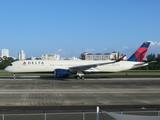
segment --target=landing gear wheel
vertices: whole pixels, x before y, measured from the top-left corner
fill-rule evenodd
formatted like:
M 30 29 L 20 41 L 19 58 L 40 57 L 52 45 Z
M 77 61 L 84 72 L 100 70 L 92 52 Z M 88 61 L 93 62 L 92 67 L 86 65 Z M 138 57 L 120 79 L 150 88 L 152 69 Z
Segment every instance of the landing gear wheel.
M 78 76 L 78 75 L 74 77 L 78 80 L 82 79 L 83 80 L 86 78 L 83 76 Z
M 81 77 L 80 76 L 76 76 L 76 78 L 78 81 Z
M 81 79 L 84 80 L 86 78 L 83 76 L 81 76 Z

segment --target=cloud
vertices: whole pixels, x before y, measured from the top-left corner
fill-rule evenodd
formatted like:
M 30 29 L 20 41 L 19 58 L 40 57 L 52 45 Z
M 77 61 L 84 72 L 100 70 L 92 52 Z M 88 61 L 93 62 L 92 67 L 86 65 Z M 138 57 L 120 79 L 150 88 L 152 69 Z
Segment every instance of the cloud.
M 105 48 L 104 47 L 103 51 L 107 51 L 109 49 Z
M 58 52 L 62 52 L 62 49 L 58 49 Z
M 151 46 L 160 46 L 160 42 L 149 41 L 147 41 L 151 43 Z

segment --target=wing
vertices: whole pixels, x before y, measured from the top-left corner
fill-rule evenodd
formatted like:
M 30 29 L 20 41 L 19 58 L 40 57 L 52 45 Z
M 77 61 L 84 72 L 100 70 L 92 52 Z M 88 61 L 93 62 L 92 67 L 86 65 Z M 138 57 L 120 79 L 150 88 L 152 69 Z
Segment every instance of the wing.
M 77 72 L 80 71 L 78 72 L 83 71 L 89 69 L 93 67 L 95 67 L 108 64 L 112 64 L 120 61 L 123 60 L 124 56 L 125 58 L 125 55 L 123 56 L 119 59 L 115 61 L 109 62 L 100 63 L 92 64 L 82 65 L 71 67 L 69 68 L 70 72 Z

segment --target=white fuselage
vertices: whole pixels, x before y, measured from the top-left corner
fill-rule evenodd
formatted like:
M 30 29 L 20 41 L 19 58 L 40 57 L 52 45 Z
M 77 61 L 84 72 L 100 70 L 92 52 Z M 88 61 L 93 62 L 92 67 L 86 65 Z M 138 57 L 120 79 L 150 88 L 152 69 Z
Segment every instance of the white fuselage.
M 81 60 L 75 61 L 77 60 L 24 60 L 20 61 L 16 61 L 11 64 L 7 67 L 6 66 L 5 70 L 12 73 L 35 72 L 54 72 L 54 70 L 60 68 L 65 69 L 69 69 L 69 67 L 85 65 L 92 64 L 102 63 L 107 62 L 112 62 L 110 61 L 95 61 Z M 148 65 L 146 64 L 140 64 L 144 62 L 141 62 L 124 61 L 120 61 L 115 63 L 103 65 L 91 68 L 84 71 L 85 72 L 93 72 L 97 73 L 102 72 L 117 72 L 131 69 L 144 66 Z

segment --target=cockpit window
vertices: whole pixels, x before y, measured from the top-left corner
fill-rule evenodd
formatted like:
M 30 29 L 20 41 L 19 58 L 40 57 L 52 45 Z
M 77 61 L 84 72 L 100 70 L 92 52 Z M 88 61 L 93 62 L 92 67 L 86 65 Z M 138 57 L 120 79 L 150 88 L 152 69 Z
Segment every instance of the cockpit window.
M 13 64 L 9 64 L 9 66 L 13 66 Z

